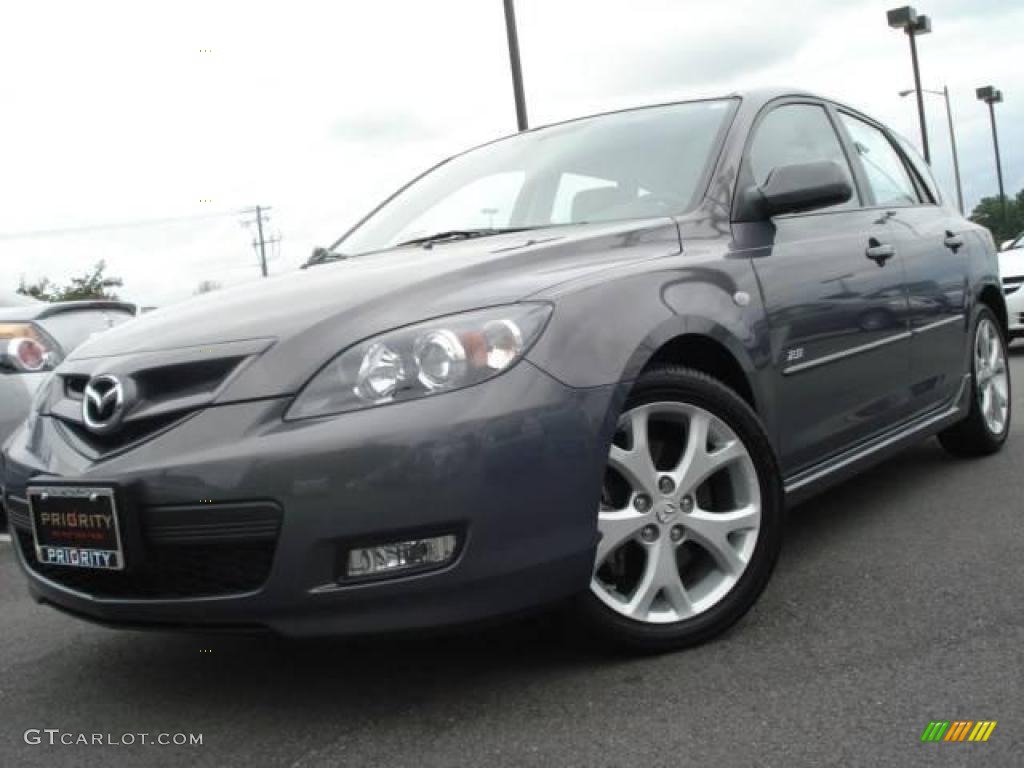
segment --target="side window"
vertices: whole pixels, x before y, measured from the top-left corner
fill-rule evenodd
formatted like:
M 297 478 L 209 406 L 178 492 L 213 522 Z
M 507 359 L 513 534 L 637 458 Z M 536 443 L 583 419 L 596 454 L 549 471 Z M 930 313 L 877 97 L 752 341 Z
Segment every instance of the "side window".
M 788 104 L 773 109 L 758 123 L 749 154 L 750 166 L 755 182 L 762 186 L 775 168 L 783 165 L 824 161 L 833 161 L 843 168 L 852 188 L 857 189 L 852 179 L 848 162 L 834 128 L 823 106 L 807 104 Z M 851 200 L 829 210 L 837 210 L 859 206 L 856 193 Z
M 898 153 L 884 133 L 868 123 L 845 113 L 840 113 L 842 122 L 849 133 L 862 165 L 878 206 L 903 206 L 916 205 L 921 202 L 912 178 Z

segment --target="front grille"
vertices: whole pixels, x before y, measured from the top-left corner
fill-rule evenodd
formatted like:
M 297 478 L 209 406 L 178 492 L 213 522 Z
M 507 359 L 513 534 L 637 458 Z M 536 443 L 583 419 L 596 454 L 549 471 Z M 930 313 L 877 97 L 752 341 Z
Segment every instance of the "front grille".
M 213 403 L 247 361 L 267 348 L 271 342 L 265 338 L 201 347 L 178 348 L 162 351 L 144 351 L 111 358 L 70 358 L 62 364 L 50 396 L 43 406 L 44 415 L 53 417 L 60 426 L 62 435 L 74 449 L 93 461 L 128 449 L 168 430 Z M 88 405 L 85 393 L 88 382 L 99 375 L 113 376 L 123 387 L 123 421 L 107 434 L 97 434 L 87 427 L 82 409 Z
M 58 420 L 57 425 L 64 437 L 80 452 L 93 459 L 112 452 L 130 447 L 174 425 L 187 417 L 188 413 L 171 413 L 152 418 L 127 423 L 111 435 L 97 435 L 87 430 L 84 426 L 68 421 Z
M 32 571 L 67 588 L 97 597 L 133 599 L 166 599 L 216 596 L 250 592 L 262 587 L 270 573 L 280 526 L 281 508 L 268 504 L 231 504 L 206 506 L 202 510 L 207 520 L 198 520 L 193 507 L 155 508 L 142 511 L 142 552 L 126 551 L 128 570 L 108 571 L 71 568 L 40 563 L 37 558 L 27 514 L 12 527 L 25 560 Z

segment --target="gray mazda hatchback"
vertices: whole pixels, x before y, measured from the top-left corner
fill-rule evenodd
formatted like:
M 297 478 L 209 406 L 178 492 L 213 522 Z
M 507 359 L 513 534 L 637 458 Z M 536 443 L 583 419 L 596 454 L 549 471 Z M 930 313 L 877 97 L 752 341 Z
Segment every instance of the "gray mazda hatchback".
M 776 90 L 614 112 L 527 131 L 451 158 L 411 182 L 297 272 L 160 310 L 89 341 L 64 360 L 36 396 L 32 414 L 5 445 L 2 477 L 17 556 L 34 598 L 82 618 L 123 626 L 265 627 L 290 635 L 365 633 L 462 623 L 569 599 L 583 620 L 614 640 L 642 651 L 684 647 L 716 636 L 743 616 L 766 586 L 781 547 L 784 507 L 846 478 L 915 441 L 935 435 L 955 455 L 989 454 L 1001 448 L 1011 423 L 1005 311 L 993 240 L 944 201 L 928 168 L 906 141 L 855 109 L 810 94 Z

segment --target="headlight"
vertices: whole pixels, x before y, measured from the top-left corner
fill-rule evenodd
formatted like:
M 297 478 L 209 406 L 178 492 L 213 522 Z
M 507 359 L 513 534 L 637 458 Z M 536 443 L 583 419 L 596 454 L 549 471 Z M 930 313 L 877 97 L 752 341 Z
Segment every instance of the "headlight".
M 8 372 L 21 373 L 36 373 L 53 370 L 61 361 L 61 353 L 55 341 L 39 327 L 31 323 L 0 323 L 0 373 Z
M 356 344 L 331 361 L 305 386 L 287 412 L 286 419 L 293 420 L 346 412 L 468 387 L 499 375 L 519 361 L 541 333 L 551 312 L 550 304 L 529 303 L 497 307 L 455 315 L 395 330 Z

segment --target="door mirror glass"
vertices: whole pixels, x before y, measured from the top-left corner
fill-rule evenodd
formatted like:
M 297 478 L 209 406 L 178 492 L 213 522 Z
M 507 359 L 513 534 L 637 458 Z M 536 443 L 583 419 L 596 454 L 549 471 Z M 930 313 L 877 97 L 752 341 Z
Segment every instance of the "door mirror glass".
M 850 200 L 853 192 L 848 176 L 842 167 L 830 160 L 779 166 L 773 169 L 764 184 L 751 190 L 749 194 L 754 198 L 751 202 L 767 217 L 790 213 L 804 212 L 839 205 Z

